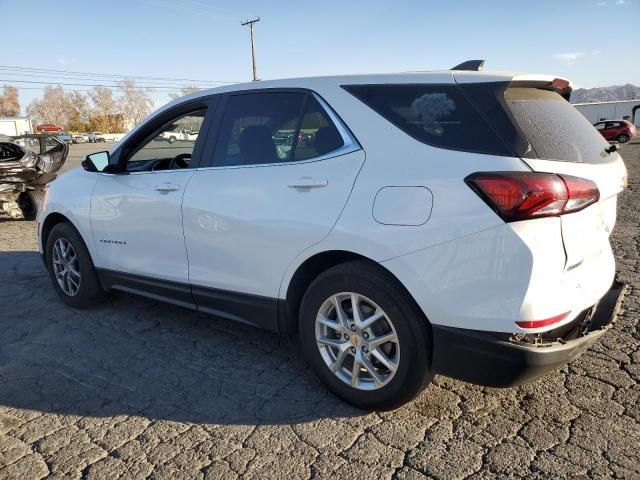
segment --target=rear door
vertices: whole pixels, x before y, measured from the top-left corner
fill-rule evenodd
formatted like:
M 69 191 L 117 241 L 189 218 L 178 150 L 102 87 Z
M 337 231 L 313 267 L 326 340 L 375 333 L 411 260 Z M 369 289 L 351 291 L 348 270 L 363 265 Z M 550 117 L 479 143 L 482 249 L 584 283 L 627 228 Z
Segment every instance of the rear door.
M 616 152 L 608 153 L 609 144 L 587 120 L 571 105 L 555 92 L 531 87 L 520 88 L 512 87 L 506 90 L 505 96 L 506 102 L 519 128 L 528 140 L 529 147 L 522 157 L 534 171 L 565 174 L 588 179 L 596 183 L 600 192 L 599 202 L 581 211 L 561 216 L 562 234 L 567 257 L 566 270 L 570 271 L 582 266 L 582 272 L 591 265 L 595 268 L 600 258 L 611 254 L 608 238 L 615 224 L 617 195 L 623 190 L 626 184 L 627 171 L 620 155 Z
M 311 92 L 266 90 L 229 95 L 216 127 L 216 141 L 207 147 L 210 166 L 198 169 L 187 188 L 183 204 L 185 238 L 189 263 L 189 274 L 193 295 L 200 309 L 218 314 L 234 311 L 234 318 L 274 329 L 276 320 L 274 307 L 285 270 L 298 253 L 324 238 L 336 222 L 346 202 L 365 157 L 356 140 L 322 99 Z M 250 305 L 249 309 L 237 308 L 242 305 Z

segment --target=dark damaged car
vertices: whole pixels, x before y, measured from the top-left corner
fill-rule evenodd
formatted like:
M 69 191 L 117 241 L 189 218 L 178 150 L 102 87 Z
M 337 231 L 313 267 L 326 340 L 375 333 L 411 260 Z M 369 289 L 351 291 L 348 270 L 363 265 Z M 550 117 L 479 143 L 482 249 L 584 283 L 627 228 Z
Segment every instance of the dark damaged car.
M 46 135 L 27 135 L 15 137 L 0 136 L 0 212 L 4 212 L 14 219 L 34 218 L 43 197 L 45 185 L 55 179 L 58 172 L 65 162 L 68 152 L 68 145 L 52 136 Z

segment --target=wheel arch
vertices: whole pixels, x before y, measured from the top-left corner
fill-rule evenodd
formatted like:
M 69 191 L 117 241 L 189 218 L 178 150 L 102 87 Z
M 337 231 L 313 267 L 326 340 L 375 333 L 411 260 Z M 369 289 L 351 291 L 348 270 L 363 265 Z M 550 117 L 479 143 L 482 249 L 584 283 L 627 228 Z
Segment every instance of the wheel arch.
M 298 329 L 298 316 L 303 297 L 310 285 L 317 276 L 328 269 L 343 263 L 359 260 L 367 263 L 385 272 L 392 277 L 413 301 L 416 307 L 421 311 L 415 299 L 401 281 L 389 270 L 383 265 L 368 257 L 351 251 L 341 250 L 330 250 L 317 253 L 304 260 L 296 269 L 287 285 L 285 298 L 279 300 L 279 330 L 282 335 L 289 335 L 295 333 Z M 427 316 L 423 314 L 424 318 L 428 322 Z
M 40 237 L 40 246 L 43 253 L 43 258 L 46 258 L 46 247 L 48 236 L 55 225 L 62 223 L 68 223 L 78 234 L 86 246 L 86 242 L 78 228 L 70 218 L 59 212 L 52 212 L 44 219 L 41 230 Z M 87 247 L 90 256 L 92 254 Z

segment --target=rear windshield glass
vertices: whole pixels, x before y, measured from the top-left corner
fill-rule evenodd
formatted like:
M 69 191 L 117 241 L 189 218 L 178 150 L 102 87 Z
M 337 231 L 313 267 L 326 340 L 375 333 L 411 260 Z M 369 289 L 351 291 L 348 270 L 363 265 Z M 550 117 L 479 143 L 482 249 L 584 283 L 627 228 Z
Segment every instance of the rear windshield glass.
M 496 133 L 455 85 L 409 84 L 405 85 L 354 85 L 343 87 L 382 116 L 409 135 L 424 143 L 443 148 L 473 152 L 513 156 L 514 153 Z
M 533 88 L 508 88 L 505 93 L 505 99 L 520 129 L 531 145 L 531 149 L 524 154 L 524 157 L 574 162 L 595 163 L 606 161 L 600 154 L 609 146 L 602 136 L 580 112 L 555 92 Z

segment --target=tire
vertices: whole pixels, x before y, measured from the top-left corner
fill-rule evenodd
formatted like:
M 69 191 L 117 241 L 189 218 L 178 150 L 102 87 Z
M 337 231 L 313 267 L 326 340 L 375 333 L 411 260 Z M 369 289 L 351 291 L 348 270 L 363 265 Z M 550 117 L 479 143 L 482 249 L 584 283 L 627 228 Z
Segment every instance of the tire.
M 176 142 L 177 138 L 174 136 L 170 136 L 168 140 L 169 143 L 172 144 Z
M 422 312 L 395 277 L 381 267 L 362 261 L 352 261 L 333 267 L 319 275 L 309 287 L 303 298 L 299 318 L 299 333 L 302 349 L 311 367 L 323 383 L 335 394 L 349 403 L 366 410 L 387 410 L 399 407 L 415 398 L 430 382 L 433 377 L 431 366 L 432 339 L 430 325 Z M 335 369 L 346 338 L 345 334 L 339 335 L 334 326 L 326 328 L 326 323 L 316 322 L 319 315 L 327 305 L 335 314 L 332 326 L 337 315 L 335 304 L 330 300 L 336 297 L 339 303 L 343 292 L 355 292 L 361 318 L 372 318 L 372 312 L 383 312 L 384 316 L 371 327 L 370 333 L 358 328 L 349 333 L 350 353 L 345 353 L 338 374 L 330 370 L 329 361 Z M 373 350 L 388 349 L 385 359 L 397 358 L 397 365 L 394 371 L 383 366 L 375 357 Z M 353 387 L 353 367 L 357 357 L 363 358 L 368 355 L 368 367 L 362 365 L 357 374 L 357 387 Z M 376 348 L 371 340 L 395 333 L 396 343 L 388 342 Z M 347 315 L 353 319 L 351 295 L 344 295 L 345 300 L 340 304 Z M 330 331 L 332 336 L 330 340 L 340 342 L 340 347 L 319 345 L 317 338 L 326 339 Z M 378 381 L 374 382 L 370 367 L 375 366 Z M 381 333 L 374 333 L 373 328 L 382 329 Z M 327 313 L 326 320 L 333 315 Z
M 622 134 L 617 137 L 617 141 L 620 143 L 625 143 L 629 141 L 630 139 L 630 137 L 629 136 L 625 134 Z
M 36 217 L 44 197 L 44 193 L 40 190 L 32 190 L 24 194 L 23 192 L 23 196 L 26 196 L 26 201 L 27 205 L 23 207 L 23 211 L 25 219 L 30 220 L 34 220 Z
M 59 223 L 53 227 L 47 239 L 45 251 L 45 257 L 47 269 L 54 288 L 64 303 L 74 308 L 83 309 L 96 305 L 106 298 L 106 293 L 102 287 L 89 253 L 83 240 L 75 228 L 68 223 Z M 76 294 L 69 294 L 62 288 L 56 276 L 56 268 L 54 264 L 54 246 L 59 240 L 69 243 L 75 253 L 76 259 L 73 263 L 73 269 L 79 273 L 79 278 L 76 278 L 78 286 Z

